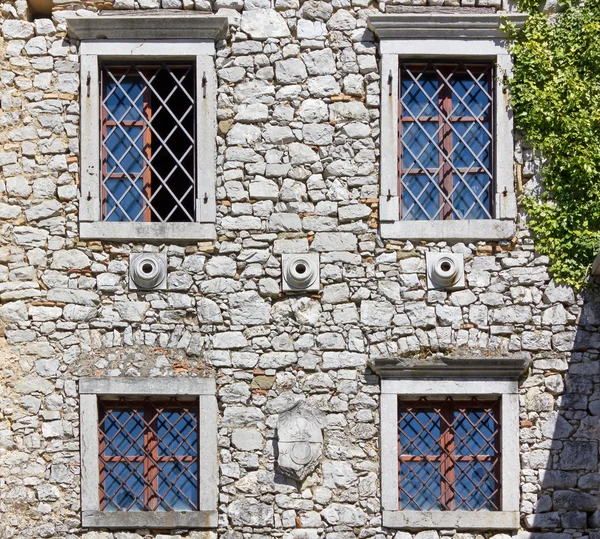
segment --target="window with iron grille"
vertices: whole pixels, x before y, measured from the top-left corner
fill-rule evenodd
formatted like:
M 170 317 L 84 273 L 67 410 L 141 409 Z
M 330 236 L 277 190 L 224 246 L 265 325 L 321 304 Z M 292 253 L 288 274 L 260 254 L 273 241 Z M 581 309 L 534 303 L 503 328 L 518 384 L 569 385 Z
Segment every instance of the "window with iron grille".
M 373 362 L 372 367 L 381 377 L 380 415 L 381 419 L 381 486 L 383 526 L 391 528 L 484 530 L 491 529 L 517 529 L 519 525 L 519 421 L 518 380 L 524 363 L 517 360 L 498 361 L 498 366 L 473 359 L 449 361 L 440 365 L 403 361 L 396 363 L 388 358 Z
M 140 14 L 136 13 L 94 17 L 84 21 L 68 18 L 69 36 L 80 41 L 80 164 L 79 234 L 82 239 L 129 241 L 190 241 L 215 239 L 216 200 L 217 134 L 216 102 L 215 41 L 226 34 L 227 18 L 188 13 L 183 15 Z
M 509 107 L 508 90 L 504 83 L 512 68 L 512 58 L 508 52 L 500 14 L 490 13 L 394 13 L 369 16 L 368 27 L 378 36 L 381 59 L 380 173 L 379 219 L 381 235 L 385 238 L 438 241 L 466 241 L 511 239 L 516 231 L 517 208 L 515 190 L 514 141 L 512 117 Z M 526 17 L 516 12 L 506 15 L 518 28 Z
M 498 510 L 500 506 L 500 430 L 498 408 L 498 401 L 480 401 L 475 398 L 465 401 L 457 401 L 451 398 L 440 401 L 431 400 L 424 397 L 416 401 L 399 401 L 398 408 L 399 475 L 400 509 L 426 511 L 434 510 L 455 511 Z
M 492 115 L 494 103 L 492 84 L 493 67 L 491 63 L 484 64 L 431 62 L 427 63 L 402 63 L 400 65 L 400 79 L 399 131 L 400 149 L 398 177 L 401 202 L 400 219 L 420 220 L 488 219 L 492 217 L 492 158 L 494 153 Z
M 198 511 L 198 476 L 199 470 L 198 447 L 199 434 L 198 415 L 198 400 L 184 401 L 173 398 L 167 401 L 158 401 L 148 398 L 142 401 L 123 399 L 115 402 L 100 400 L 99 407 L 100 510 L 107 511 Z
M 80 404 L 82 525 L 87 528 L 209 528 L 217 525 L 218 468 L 217 461 L 217 419 L 216 386 L 214 378 L 83 378 L 79 382 Z
M 162 63 L 158 65 L 131 64 L 122 65 L 103 64 L 100 71 L 102 92 L 101 99 L 101 200 L 103 221 L 149 222 L 191 222 L 195 220 L 196 181 L 195 90 L 195 70 L 193 64 L 180 64 Z

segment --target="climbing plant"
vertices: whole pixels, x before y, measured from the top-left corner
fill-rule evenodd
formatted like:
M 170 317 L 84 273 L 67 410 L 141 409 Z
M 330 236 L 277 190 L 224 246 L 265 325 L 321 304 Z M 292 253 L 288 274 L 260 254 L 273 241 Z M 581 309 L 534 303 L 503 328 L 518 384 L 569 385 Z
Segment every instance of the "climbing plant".
M 538 1 L 522 0 L 520 10 L 531 13 L 521 33 L 513 37 L 512 46 L 515 62 L 510 88 L 516 128 L 542 160 L 541 183 L 538 189 L 526 189 L 522 200 L 539 253 L 549 256 L 551 273 L 556 280 L 580 288 L 584 287 L 590 266 L 600 246 L 600 0 L 586 0 L 581 6 L 571 1 L 561 4 L 562 12 L 550 16 L 539 12 Z

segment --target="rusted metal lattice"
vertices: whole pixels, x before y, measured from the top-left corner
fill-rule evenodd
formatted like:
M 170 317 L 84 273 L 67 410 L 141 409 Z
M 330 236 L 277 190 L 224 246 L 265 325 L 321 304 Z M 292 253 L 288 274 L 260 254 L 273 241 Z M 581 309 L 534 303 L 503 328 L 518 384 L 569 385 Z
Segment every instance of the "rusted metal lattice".
M 499 401 L 479 401 L 474 398 L 468 401 L 455 401 L 451 398 L 441 401 L 430 400 L 423 398 L 417 401 L 399 401 L 398 435 L 399 451 L 399 505 L 401 510 L 498 510 L 500 490 L 500 446 Z
M 113 402 L 99 401 L 99 429 L 100 509 L 106 511 L 149 511 L 198 510 L 198 477 L 199 469 L 198 446 L 199 433 L 198 414 L 198 400 L 182 402 L 174 399 L 160 402 L 149 399 L 135 402 L 123 399 Z
M 482 219 L 492 218 L 493 122 L 492 64 L 476 64 L 454 63 L 400 64 L 399 149 L 399 190 L 402 202 L 400 218 L 410 220 Z
M 172 65 L 163 63 L 159 65 L 103 65 L 101 71 L 102 98 L 101 103 L 101 129 L 102 169 L 101 180 L 102 218 L 106 221 L 161 222 L 177 222 L 194 221 L 196 189 L 196 164 L 195 71 L 192 65 Z

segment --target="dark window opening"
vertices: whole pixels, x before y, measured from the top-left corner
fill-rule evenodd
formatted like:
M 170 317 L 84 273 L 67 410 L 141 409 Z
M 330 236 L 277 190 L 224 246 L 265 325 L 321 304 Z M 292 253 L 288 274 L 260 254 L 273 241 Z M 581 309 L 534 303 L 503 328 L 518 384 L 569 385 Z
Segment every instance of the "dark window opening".
M 195 220 L 196 178 L 195 73 L 193 65 L 130 65 L 103 65 L 101 71 L 102 96 L 101 101 L 102 124 L 101 128 L 102 168 L 101 196 L 102 204 L 102 220 L 109 221 L 157 222 L 189 222 Z

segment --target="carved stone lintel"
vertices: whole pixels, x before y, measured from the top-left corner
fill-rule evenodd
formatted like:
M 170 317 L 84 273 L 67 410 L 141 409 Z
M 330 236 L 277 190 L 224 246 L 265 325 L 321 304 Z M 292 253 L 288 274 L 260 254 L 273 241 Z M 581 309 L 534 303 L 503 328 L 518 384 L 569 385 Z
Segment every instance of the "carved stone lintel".
M 403 379 L 474 379 L 517 380 L 529 366 L 530 358 L 525 355 L 514 355 L 509 357 L 448 357 L 442 356 L 420 360 L 409 358 L 372 358 L 369 364 L 370 368 L 382 378 Z
M 322 413 L 302 401 L 290 409 L 280 414 L 277 425 L 279 456 L 278 454 L 278 464 L 283 474 L 301 481 L 305 479 L 317 466 L 322 458 L 323 438 L 322 432 L 323 424 L 323 418 Z

